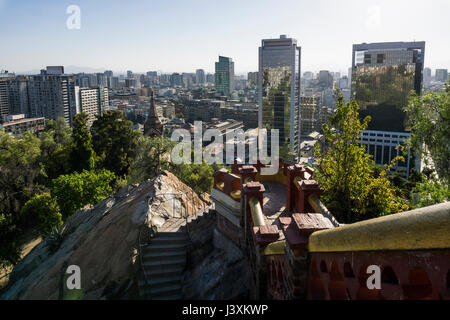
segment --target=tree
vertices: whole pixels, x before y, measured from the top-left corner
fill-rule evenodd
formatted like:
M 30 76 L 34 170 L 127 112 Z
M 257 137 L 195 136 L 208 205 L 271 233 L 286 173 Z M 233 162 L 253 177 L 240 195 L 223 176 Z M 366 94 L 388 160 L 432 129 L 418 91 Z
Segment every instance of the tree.
M 4 214 L 0 214 L 0 270 L 7 266 L 11 264 L 15 264 L 20 258 L 20 244 L 18 239 L 20 234 L 12 215 Z
M 131 164 L 130 171 L 128 178 L 128 183 L 139 183 L 155 176 L 163 169 L 167 169 L 170 158 L 169 156 L 172 149 L 175 144 L 175 142 L 167 138 L 152 137 L 154 138 L 146 137 L 141 137 L 139 140 L 139 145 L 137 149 L 136 156 Z
M 372 218 L 381 215 L 394 213 L 409 209 L 405 200 L 395 195 L 394 190 L 386 176 L 388 168 L 379 171 L 379 174 L 375 174 L 376 167 L 371 155 L 366 153 L 365 147 L 359 145 L 359 140 L 361 136 L 361 131 L 367 128 L 370 117 L 366 117 L 361 124 L 359 117 L 359 107 L 356 101 L 344 105 L 342 95 L 338 90 L 336 104 L 337 108 L 336 113 L 330 120 L 330 125 L 324 124 L 323 130 L 326 141 L 326 147 L 316 147 L 315 156 L 318 162 L 315 178 L 325 190 L 322 198 L 325 204 L 340 222 L 349 223 L 364 219 Z M 397 157 L 391 165 L 402 157 Z
M 139 131 L 133 130 L 133 123 L 125 119 L 121 111 L 106 111 L 94 121 L 91 130 L 94 150 L 99 158 L 99 164 L 100 168 L 104 168 L 113 172 L 119 177 L 123 177 L 128 173 L 131 162 L 134 156 L 139 136 L 141 135 Z
M 175 166 L 172 166 L 172 173 L 179 179 L 188 186 L 193 189 L 196 193 L 200 194 L 205 192 L 210 193 L 213 185 L 214 178 L 213 177 L 214 171 L 213 167 L 204 162 L 201 164 L 183 164 Z
M 40 162 L 44 165 L 44 179 L 43 183 L 47 186 L 50 184 L 51 180 L 56 178 L 62 174 L 68 174 L 72 172 L 70 161 L 70 156 L 72 149 L 72 145 L 73 141 L 72 136 L 72 129 L 67 124 L 64 118 L 60 117 L 55 120 L 48 120 L 45 130 L 40 134 L 41 146 Z
M 407 124 L 411 131 L 411 136 L 408 140 L 408 144 L 417 155 L 422 157 L 427 165 L 433 165 L 441 182 L 447 186 L 450 182 L 450 85 L 449 81 L 444 92 L 429 92 L 421 96 L 413 93 L 405 110 L 407 114 Z
M 424 181 L 417 183 L 415 187 L 411 190 L 411 200 L 412 204 L 416 207 L 423 207 L 433 205 L 437 203 L 441 203 L 450 200 L 450 189 L 448 184 L 442 184 L 439 180 L 432 176 L 430 179 L 424 179 Z
M 40 151 L 40 141 L 36 136 L 31 133 L 25 133 L 23 139 L 16 139 L 0 129 L 0 212 L 7 212 L 13 214 L 19 213 L 22 205 L 34 194 L 42 189 L 42 187 L 35 182 L 42 171 L 39 161 Z
M 34 231 L 41 235 L 47 235 L 51 232 L 53 228 L 62 225 L 62 216 L 56 200 L 49 193 L 37 194 L 32 198 L 22 207 L 21 214 L 22 225 L 32 229 Z
M 55 120 L 46 120 L 46 125 L 45 132 L 51 133 L 53 136 L 55 143 L 60 146 L 66 146 L 71 144 L 72 142 L 72 130 L 67 124 L 66 120 L 62 117 L 59 117 Z
M 95 153 L 92 146 L 92 140 L 90 131 L 88 130 L 87 123 L 88 115 L 85 113 L 81 113 L 75 115 L 73 119 L 74 123 L 73 134 L 72 132 L 73 142 L 73 146 L 70 155 L 70 161 L 73 171 L 80 172 L 83 170 L 93 170 L 95 167 Z
M 111 184 L 115 179 L 115 175 L 111 172 L 107 170 L 101 170 L 97 172 L 84 170 L 80 173 L 75 172 L 75 173 L 68 175 L 62 175 L 52 181 L 52 196 L 56 197 L 58 203 L 60 207 L 64 219 L 65 219 L 80 209 L 89 204 L 93 205 L 100 201 L 110 194 L 112 190 Z

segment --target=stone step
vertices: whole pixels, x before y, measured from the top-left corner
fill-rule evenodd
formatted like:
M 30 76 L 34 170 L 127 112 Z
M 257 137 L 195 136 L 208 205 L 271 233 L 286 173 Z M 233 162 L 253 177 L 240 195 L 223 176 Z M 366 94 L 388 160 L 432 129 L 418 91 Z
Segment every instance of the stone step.
M 143 259 L 143 261 L 165 261 L 169 260 L 171 261 L 177 259 L 185 259 L 186 255 L 186 251 L 185 250 L 182 250 L 178 251 L 168 251 L 152 252 L 144 254 Z
M 143 262 L 143 266 L 146 270 L 159 269 L 163 269 L 171 267 L 184 267 L 186 262 L 186 257 L 180 258 L 176 257 L 174 258 L 166 259 L 162 261 L 148 260 Z
M 178 252 L 181 251 L 185 251 L 186 247 L 186 243 L 179 244 L 175 243 L 176 244 L 168 243 L 164 244 L 150 242 L 150 244 L 144 248 L 144 254 L 152 252 L 170 252 L 174 251 Z
M 163 236 L 158 236 L 156 237 L 151 239 L 150 243 L 157 245 L 172 245 L 179 244 L 177 245 L 186 244 L 187 240 L 186 238 L 169 237 Z
M 187 237 L 186 232 L 180 230 L 176 232 L 170 232 L 164 231 L 158 232 L 154 238 L 152 240 L 160 237 L 165 238 L 183 239 L 187 239 Z
M 181 274 L 172 274 L 174 275 L 164 276 L 156 276 L 148 277 L 147 279 L 143 279 L 138 282 L 139 287 L 149 287 L 163 285 L 171 285 L 180 284 L 182 280 L 182 278 Z
M 154 297 L 161 297 L 168 296 L 176 294 L 181 294 L 181 290 L 182 288 L 181 284 L 176 284 L 172 285 L 163 285 L 151 287 L 146 288 L 142 290 L 142 293 L 149 295 L 153 298 Z
M 164 268 L 148 268 L 144 267 L 147 278 L 170 277 L 171 276 L 181 276 L 181 275 L 184 270 L 184 265 L 182 266 L 170 266 L 170 265 Z

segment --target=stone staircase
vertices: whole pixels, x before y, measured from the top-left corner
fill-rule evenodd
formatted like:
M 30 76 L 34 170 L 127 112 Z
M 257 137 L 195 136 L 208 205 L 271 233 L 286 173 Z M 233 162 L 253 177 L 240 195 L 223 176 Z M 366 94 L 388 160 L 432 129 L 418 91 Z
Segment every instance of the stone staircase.
M 141 278 L 139 282 L 139 289 L 141 297 L 154 300 L 180 300 L 182 297 L 182 278 L 186 266 L 187 248 L 189 237 L 185 223 L 190 223 L 202 217 L 208 213 L 210 208 L 209 207 L 193 216 L 189 217 L 187 220 L 182 218 L 172 218 L 166 221 L 162 227 L 158 229 L 156 236 L 152 238 L 149 244 L 142 249 L 142 271 Z

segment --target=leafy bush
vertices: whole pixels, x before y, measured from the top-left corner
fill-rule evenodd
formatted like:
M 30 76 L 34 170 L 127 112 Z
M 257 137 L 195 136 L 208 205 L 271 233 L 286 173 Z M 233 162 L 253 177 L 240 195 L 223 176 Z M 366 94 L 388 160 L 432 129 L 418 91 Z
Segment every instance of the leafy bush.
M 432 178 L 419 183 L 415 186 L 411 192 L 411 200 L 412 204 L 416 207 L 423 207 L 432 205 L 446 201 L 450 201 L 450 190 L 449 186 L 443 183 L 432 177 Z
M 52 181 L 52 195 L 56 197 L 64 219 L 65 219 L 86 205 L 90 204 L 93 205 L 100 201 L 110 194 L 112 190 L 111 183 L 116 179 L 115 174 L 107 170 L 93 171 L 84 170 L 80 173 L 75 173 L 68 175 L 62 175 Z
M 22 225 L 31 229 L 42 235 L 48 234 L 54 227 L 62 224 L 62 216 L 56 200 L 48 193 L 44 193 L 42 194 L 36 195 L 27 202 L 26 202 L 21 211 L 21 217 Z

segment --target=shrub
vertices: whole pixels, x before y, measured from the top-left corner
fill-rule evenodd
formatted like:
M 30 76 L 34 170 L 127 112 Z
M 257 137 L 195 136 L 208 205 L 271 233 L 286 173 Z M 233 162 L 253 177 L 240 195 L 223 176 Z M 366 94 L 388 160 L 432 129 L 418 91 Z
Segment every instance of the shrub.
M 36 195 L 28 201 L 25 204 L 21 211 L 21 219 L 24 226 L 30 228 L 40 234 L 45 235 L 49 233 L 54 227 L 62 224 L 62 216 L 56 200 L 48 193 L 45 193 Z

